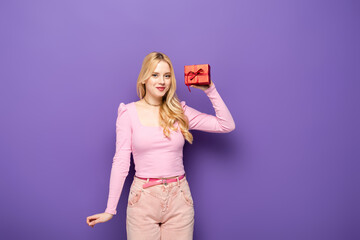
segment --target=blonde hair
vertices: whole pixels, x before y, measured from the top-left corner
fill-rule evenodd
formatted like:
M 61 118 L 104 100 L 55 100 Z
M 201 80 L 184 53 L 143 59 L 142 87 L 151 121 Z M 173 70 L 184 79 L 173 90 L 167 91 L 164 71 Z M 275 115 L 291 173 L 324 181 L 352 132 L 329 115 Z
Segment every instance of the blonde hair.
M 140 72 L 137 81 L 137 94 L 141 100 L 145 96 L 146 92 L 145 84 L 141 84 L 149 79 L 160 61 L 167 62 L 170 68 L 171 78 L 171 82 L 170 87 L 166 94 L 164 95 L 162 103 L 160 106 L 159 113 L 160 124 L 163 128 L 163 132 L 166 137 L 170 139 L 170 129 L 175 131 L 178 130 L 174 127 L 174 123 L 177 122 L 181 132 L 185 139 L 192 145 L 193 140 L 193 136 L 189 131 L 189 122 L 187 117 L 184 113 L 179 99 L 176 93 L 176 81 L 173 66 L 168 56 L 163 53 L 157 52 L 151 52 L 144 58 Z

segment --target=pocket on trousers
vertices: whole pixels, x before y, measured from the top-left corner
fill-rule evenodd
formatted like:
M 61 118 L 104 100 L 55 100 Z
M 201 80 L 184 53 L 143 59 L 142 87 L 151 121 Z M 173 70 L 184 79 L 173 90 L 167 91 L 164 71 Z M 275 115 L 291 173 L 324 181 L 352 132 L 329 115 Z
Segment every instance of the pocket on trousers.
M 134 188 L 136 187 L 131 187 L 129 194 L 128 201 L 128 206 L 133 207 L 131 206 L 136 206 L 139 202 L 141 198 L 142 194 L 142 189 Z
M 191 193 L 190 188 L 187 182 L 185 182 L 180 188 L 181 193 L 180 194 L 182 195 L 182 199 L 184 200 L 186 204 L 190 206 L 194 206 L 193 199 Z

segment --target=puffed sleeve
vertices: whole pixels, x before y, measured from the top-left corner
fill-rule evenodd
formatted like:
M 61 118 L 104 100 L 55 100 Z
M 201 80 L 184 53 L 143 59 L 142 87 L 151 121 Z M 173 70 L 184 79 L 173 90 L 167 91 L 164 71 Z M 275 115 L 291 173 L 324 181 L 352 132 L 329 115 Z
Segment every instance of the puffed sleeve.
M 117 212 L 116 210 L 125 180 L 128 174 L 130 166 L 131 146 L 132 129 L 131 128 L 131 121 L 127 107 L 124 103 L 120 103 L 118 110 L 118 114 L 116 122 L 116 149 L 115 154 L 113 158 L 109 186 L 109 193 L 108 197 L 107 206 L 105 212 L 115 215 Z
M 188 117 L 189 121 L 189 130 L 198 130 L 207 132 L 218 133 L 227 133 L 233 131 L 235 128 L 235 123 L 231 114 L 229 110 L 219 94 L 216 88 L 214 82 L 209 88 L 204 91 L 209 98 L 215 111 L 216 116 L 210 115 L 199 111 L 187 105 L 185 101 L 180 101 L 184 111 L 184 114 Z

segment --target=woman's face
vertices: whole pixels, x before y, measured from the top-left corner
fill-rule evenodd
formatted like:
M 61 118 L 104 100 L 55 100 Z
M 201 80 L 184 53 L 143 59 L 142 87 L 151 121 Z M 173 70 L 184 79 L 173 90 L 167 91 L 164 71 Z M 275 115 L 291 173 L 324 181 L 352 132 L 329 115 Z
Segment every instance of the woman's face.
M 170 68 L 168 63 L 164 61 L 160 61 L 149 79 L 145 82 L 146 90 L 146 94 L 149 94 L 156 98 L 160 97 L 162 98 L 166 93 L 169 89 L 171 84 L 171 77 Z

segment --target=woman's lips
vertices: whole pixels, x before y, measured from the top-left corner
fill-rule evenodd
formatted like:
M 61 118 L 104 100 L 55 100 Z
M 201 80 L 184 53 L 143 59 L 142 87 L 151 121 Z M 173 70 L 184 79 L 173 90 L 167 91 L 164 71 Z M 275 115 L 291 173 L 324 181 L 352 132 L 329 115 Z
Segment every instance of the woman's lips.
M 166 88 L 164 87 L 158 87 L 156 88 L 160 91 L 162 91 Z

